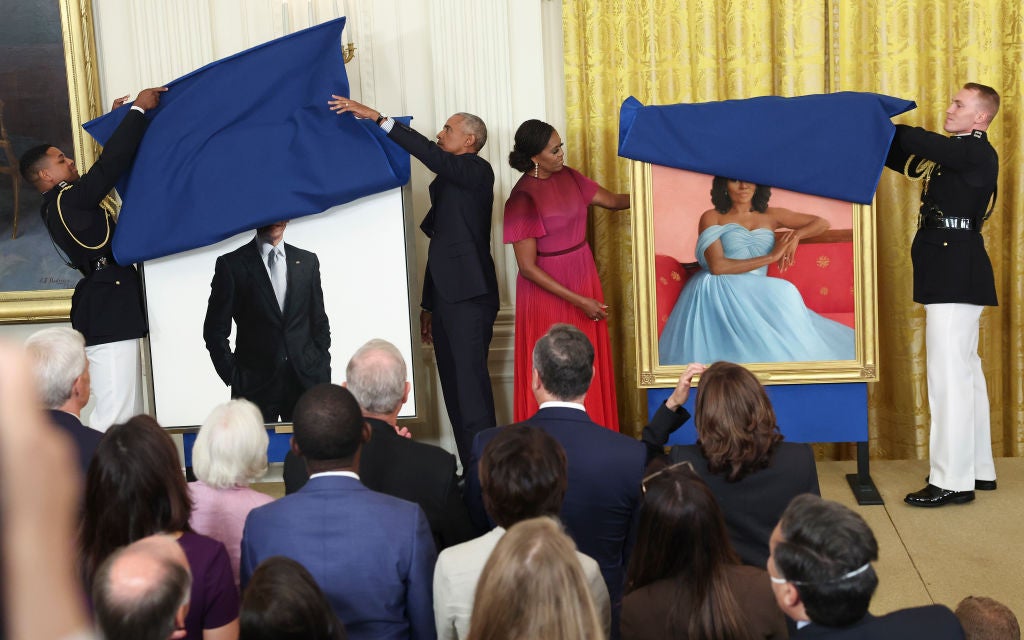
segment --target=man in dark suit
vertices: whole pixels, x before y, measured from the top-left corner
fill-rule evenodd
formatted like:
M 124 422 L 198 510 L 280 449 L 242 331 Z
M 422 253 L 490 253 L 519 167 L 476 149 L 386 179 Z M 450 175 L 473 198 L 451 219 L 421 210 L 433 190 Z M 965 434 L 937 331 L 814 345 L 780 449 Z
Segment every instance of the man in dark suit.
M 90 394 L 89 362 L 86 355 L 84 338 L 79 332 L 67 327 L 52 327 L 35 332 L 25 342 L 26 351 L 32 363 L 37 391 L 53 422 L 72 437 L 78 456 L 79 467 L 83 478 L 103 433 L 83 425 L 80 419 L 81 410 L 89 402 Z
M 58 149 L 47 144 L 32 148 L 20 157 L 20 172 L 43 196 L 41 214 L 51 239 L 68 265 L 82 274 L 72 297 L 71 326 L 84 335 L 92 372 L 95 406 L 90 417 L 90 426 L 102 432 L 116 422 L 123 422 L 142 411 L 141 358 L 138 340 L 146 335 L 148 330 L 143 306 L 141 283 L 134 265 L 117 265 L 112 254 L 111 244 L 116 225 L 114 207 L 109 204 L 108 194 L 131 165 L 148 123 L 144 113 L 158 106 L 160 93 L 168 89 L 161 87 L 141 91 L 123 120 L 108 141 L 96 163 L 85 175 L 79 176 L 75 162 Z M 128 98 L 120 98 L 113 105 L 119 108 Z
M 420 227 L 431 238 L 421 301 L 421 337 L 425 343 L 433 343 L 442 390 L 460 458 L 465 467 L 474 435 L 496 424 L 493 395 L 487 362 L 493 327 L 499 305 L 496 274 L 490 251 L 494 174 L 488 162 L 478 155 L 487 138 L 486 126 L 479 117 L 464 112 L 452 115 L 437 135 L 436 144 L 421 134 L 375 110 L 340 96 L 334 96 L 330 108 L 340 113 L 349 112 L 358 117 L 374 120 L 397 143 L 437 175 L 429 187 L 431 206 Z
M 899 124 L 885 165 L 913 179 L 923 179 L 918 230 L 911 249 L 914 301 L 925 306 L 926 320 L 927 383 L 930 414 L 930 476 L 924 489 L 907 495 L 904 501 L 914 506 L 933 507 L 975 500 L 975 490 L 995 490 L 996 478 L 991 446 L 989 398 L 981 361 L 977 351 L 981 313 L 985 306 L 997 306 L 993 272 L 981 233 L 982 225 L 992 211 L 998 173 L 998 158 L 985 133 L 998 110 L 1000 96 L 991 87 L 969 82 L 957 93 L 947 110 L 943 129 L 953 137 Z
M 361 346 L 347 364 L 345 387 L 353 394 L 371 431 L 371 439 L 363 446 L 358 471 L 362 482 L 367 488 L 419 504 L 427 517 L 438 550 L 469 540 L 477 534 L 471 522 L 459 487 L 454 456 L 438 447 L 412 440 L 408 431 L 397 427 L 398 414 L 407 400 L 411 385 L 407 380 L 407 366 L 401 353 L 393 344 L 376 338 Z M 290 450 L 285 457 L 283 475 L 287 494 L 292 494 L 303 487 L 309 478 L 305 462 Z
M 299 561 L 312 575 L 343 623 L 351 640 L 374 639 L 433 638 L 435 633 L 432 603 L 432 576 L 437 555 L 425 516 L 416 504 L 369 490 L 360 481 L 358 473 L 362 445 L 370 438 L 370 430 L 353 395 L 339 385 L 321 384 L 304 393 L 294 409 L 293 451 L 305 457 L 311 476 L 302 490 L 251 511 L 246 520 L 241 546 L 240 578 L 243 590 L 260 562 L 278 554 Z
M 287 220 L 259 228 L 252 242 L 217 258 L 204 327 L 204 340 L 218 374 L 231 389 L 232 397 L 246 398 L 259 406 L 267 422 L 291 421 L 293 406 L 303 391 L 317 384 L 330 381 L 330 327 L 324 304 L 318 259 L 315 254 L 282 242 Z M 232 319 L 236 326 L 235 347 L 233 353 L 228 342 Z
M 583 402 L 593 376 L 594 349 L 587 337 L 578 328 L 565 324 L 555 324 L 536 344 L 533 355 L 532 387 L 540 408 L 537 413 L 524 423 L 544 430 L 563 446 L 568 460 L 568 488 L 561 511 L 561 518 L 580 551 L 598 562 L 607 585 L 612 605 L 612 634 L 618 637 L 618 611 L 621 604 L 625 568 L 631 551 L 645 465 L 646 450 L 643 444 L 632 438 L 609 430 L 593 422 L 586 413 Z M 483 504 L 477 466 L 485 446 L 500 430 L 496 428 L 479 433 L 474 441 L 467 473 L 467 498 L 475 524 L 485 529 L 491 528 Z
M 779 608 L 797 623 L 796 638 L 839 638 L 851 640 L 921 638 L 932 640 L 958 640 L 965 637 L 954 613 L 940 604 L 901 610 L 877 618 L 868 613 L 869 603 L 879 581 L 871 563 L 878 558 L 878 544 L 870 528 L 860 515 L 842 505 L 807 493 L 793 499 L 772 534 L 767 568 Z

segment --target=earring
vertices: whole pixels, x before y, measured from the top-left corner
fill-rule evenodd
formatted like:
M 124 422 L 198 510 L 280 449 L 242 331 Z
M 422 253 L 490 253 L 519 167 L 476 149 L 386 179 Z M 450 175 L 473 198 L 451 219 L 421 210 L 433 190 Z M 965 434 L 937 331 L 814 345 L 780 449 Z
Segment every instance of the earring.
M 534 165 L 535 165 L 534 170 L 534 176 L 535 178 L 539 178 L 539 165 L 535 160 Z

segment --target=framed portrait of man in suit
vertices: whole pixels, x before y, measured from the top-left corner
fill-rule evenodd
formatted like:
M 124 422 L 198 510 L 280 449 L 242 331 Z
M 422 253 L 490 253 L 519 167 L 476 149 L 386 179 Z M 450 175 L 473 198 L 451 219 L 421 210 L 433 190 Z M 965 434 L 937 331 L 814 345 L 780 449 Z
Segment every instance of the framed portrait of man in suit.
M 0 323 L 66 320 L 69 316 L 72 290 L 81 276 L 77 270 L 67 266 L 52 246 L 39 214 L 40 196 L 18 175 L 17 160 L 21 153 L 38 144 L 49 143 L 74 156 L 83 174 L 97 157 L 97 144 L 80 128 L 82 123 L 101 113 L 92 19 L 91 0 L 26 0 L 9 4 L 0 23 L 0 119 L 4 122 L 0 138 Z
M 861 382 L 876 380 L 876 354 L 874 214 L 873 207 L 773 187 L 633 160 L 633 215 L 639 378 L 640 387 L 672 386 L 689 362 L 709 363 L 719 360 L 740 362 L 755 372 L 764 383 Z M 808 225 L 806 234 L 786 252 L 787 235 L 795 225 Z

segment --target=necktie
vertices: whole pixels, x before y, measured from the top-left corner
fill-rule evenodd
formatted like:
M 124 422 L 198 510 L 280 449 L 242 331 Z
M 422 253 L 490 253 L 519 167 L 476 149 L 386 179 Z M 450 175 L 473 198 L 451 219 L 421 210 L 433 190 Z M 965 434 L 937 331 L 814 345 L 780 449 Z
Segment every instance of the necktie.
M 286 269 L 280 247 L 274 247 L 268 255 L 268 265 L 271 282 L 280 309 L 283 311 L 286 291 Z

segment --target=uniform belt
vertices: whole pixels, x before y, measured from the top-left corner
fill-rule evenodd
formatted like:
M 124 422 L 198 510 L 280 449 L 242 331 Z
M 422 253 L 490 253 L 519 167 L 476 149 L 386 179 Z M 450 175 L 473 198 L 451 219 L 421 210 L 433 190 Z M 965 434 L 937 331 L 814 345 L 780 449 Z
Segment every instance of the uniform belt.
M 979 231 L 979 226 L 973 218 L 966 218 L 946 216 L 940 216 L 932 214 L 921 214 L 919 221 L 919 228 L 972 231 Z
M 586 241 L 585 239 L 576 245 L 566 249 L 558 251 L 550 252 L 537 252 L 536 256 L 543 257 L 548 257 L 562 255 L 570 253 L 579 249 L 586 245 Z

